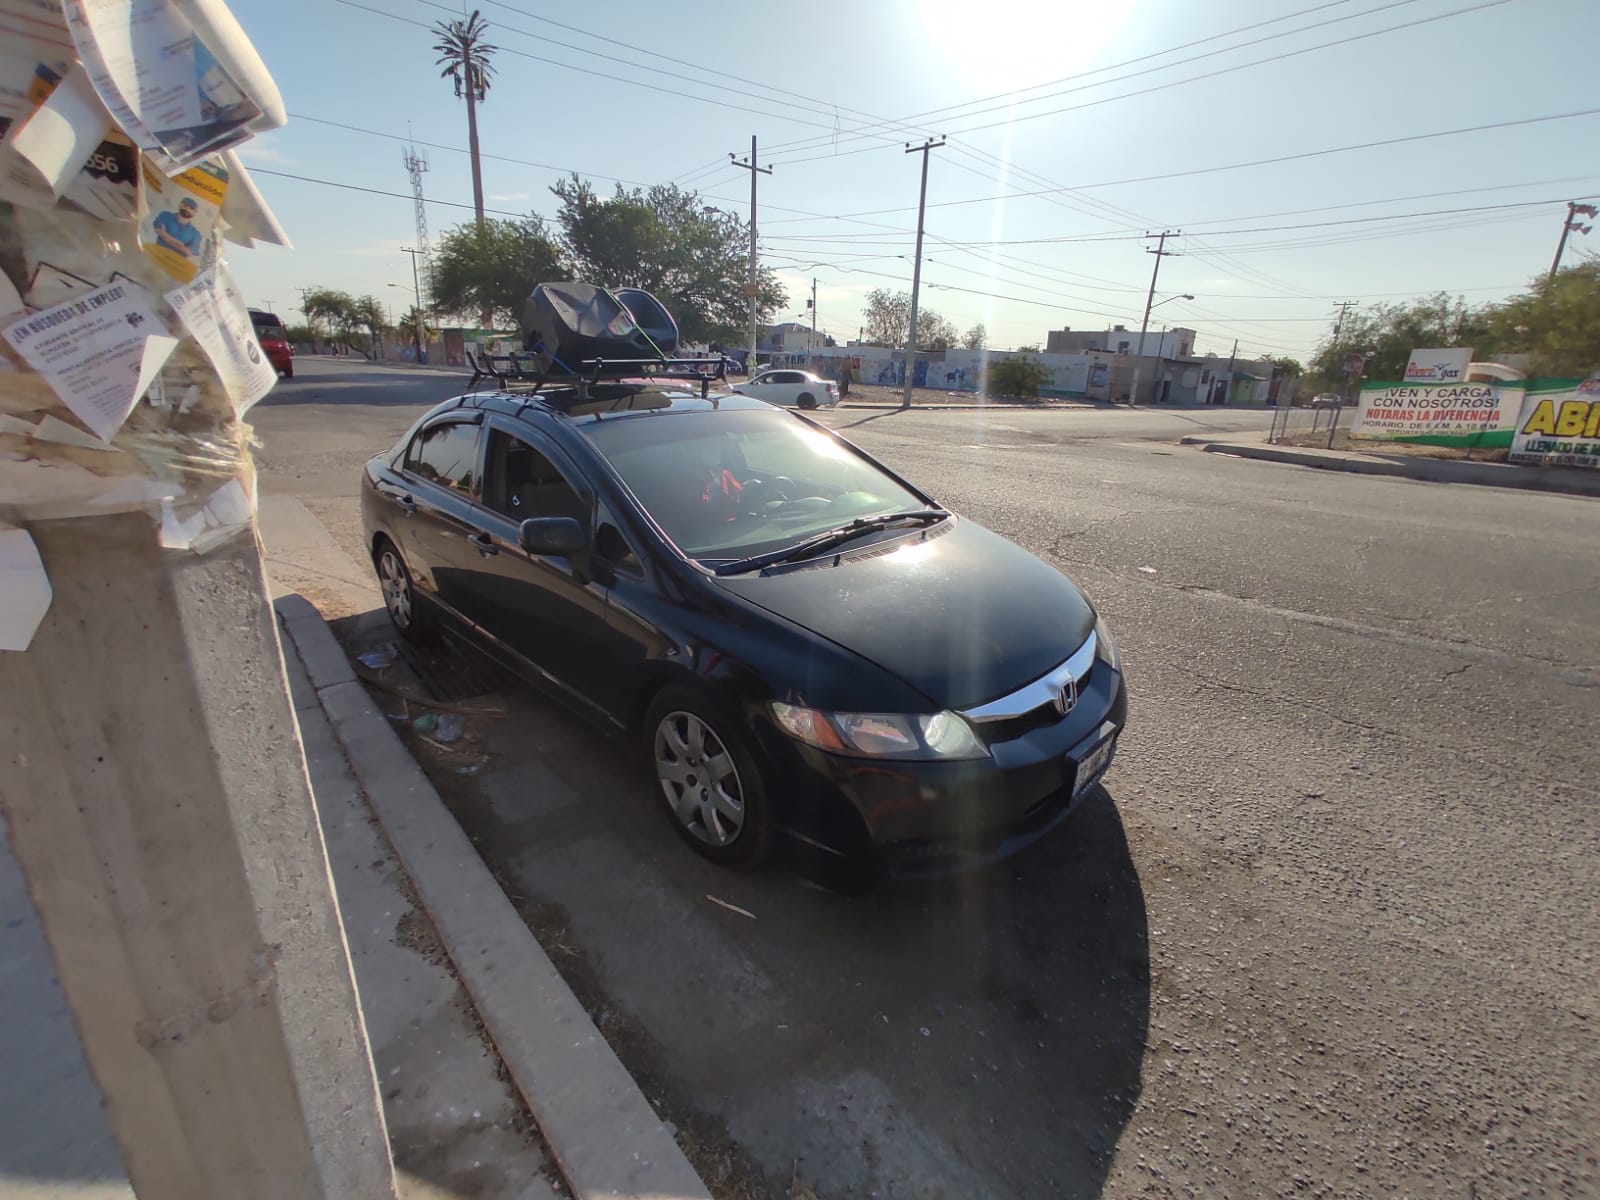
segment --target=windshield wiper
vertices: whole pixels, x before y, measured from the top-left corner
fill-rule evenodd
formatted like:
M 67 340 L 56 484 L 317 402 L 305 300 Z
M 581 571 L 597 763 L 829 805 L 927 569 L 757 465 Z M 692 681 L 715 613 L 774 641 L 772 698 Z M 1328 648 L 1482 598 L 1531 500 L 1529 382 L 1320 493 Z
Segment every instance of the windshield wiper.
M 944 519 L 950 515 L 946 510 L 929 508 L 858 518 L 844 525 L 812 535 L 790 546 L 718 565 L 713 571 L 720 576 L 739 574 L 777 564 L 805 559 L 869 533 L 904 522 L 931 524 Z

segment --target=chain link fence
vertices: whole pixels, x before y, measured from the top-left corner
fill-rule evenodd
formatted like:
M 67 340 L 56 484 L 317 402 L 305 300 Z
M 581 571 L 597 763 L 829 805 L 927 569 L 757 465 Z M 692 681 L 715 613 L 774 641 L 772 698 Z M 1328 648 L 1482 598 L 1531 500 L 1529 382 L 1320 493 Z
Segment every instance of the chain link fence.
M 1344 412 L 1346 406 L 1341 400 L 1316 398 L 1304 402 L 1275 408 L 1268 438 L 1269 442 L 1274 444 L 1286 442 L 1301 445 L 1323 444 L 1330 448 L 1334 445 L 1336 435 L 1341 432 L 1341 425 L 1348 426 L 1351 415 Z

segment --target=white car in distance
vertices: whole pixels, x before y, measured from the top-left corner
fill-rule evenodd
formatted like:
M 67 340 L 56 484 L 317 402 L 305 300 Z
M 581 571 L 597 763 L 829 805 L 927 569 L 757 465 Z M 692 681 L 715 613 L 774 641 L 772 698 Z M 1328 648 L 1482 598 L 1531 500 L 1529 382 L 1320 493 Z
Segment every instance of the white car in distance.
M 777 405 L 810 409 L 835 406 L 839 399 L 837 385 L 810 372 L 788 369 L 768 369 L 745 381 L 732 384 L 729 390 Z

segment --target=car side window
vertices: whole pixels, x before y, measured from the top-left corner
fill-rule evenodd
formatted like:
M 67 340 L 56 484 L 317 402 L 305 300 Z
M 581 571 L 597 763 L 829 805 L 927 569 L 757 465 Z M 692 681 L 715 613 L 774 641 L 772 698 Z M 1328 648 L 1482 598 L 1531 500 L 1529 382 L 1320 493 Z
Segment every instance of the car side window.
M 447 422 L 424 429 L 414 437 L 407 450 L 403 465 L 404 470 L 426 480 L 468 495 L 475 494 L 477 487 L 477 450 L 480 427 L 477 423 Z
M 596 555 L 608 563 L 618 572 L 635 577 L 643 577 L 643 568 L 630 543 L 622 533 L 618 523 L 611 512 L 603 503 L 598 504 L 594 545 Z
M 516 521 L 539 517 L 572 517 L 588 528 L 588 505 L 546 455 L 524 440 L 501 430 L 493 429 L 489 436 L 484 495 L 487 506 Z

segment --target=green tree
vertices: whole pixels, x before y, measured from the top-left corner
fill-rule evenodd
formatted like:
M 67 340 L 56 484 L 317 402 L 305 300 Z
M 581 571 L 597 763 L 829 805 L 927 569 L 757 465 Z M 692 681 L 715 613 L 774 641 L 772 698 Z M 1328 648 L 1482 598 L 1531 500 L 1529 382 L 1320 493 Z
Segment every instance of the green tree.
M 434 249 L 432 297 L 438 311 L 469 319 L 486 311 L 493 325 L 516 328 L 528 296 L 536 284 L 573 278 L 541 218 L 535 215 L 517 219 L 489 219 L 480 224 L 462 225 L 444 233 Z
M 351 314 L 358 328 L 368 335 L 371 352 L 368 357 L 376 358 L 380 355 L 382 335 L 389 329 L 387 315 L 381 302 L 374 296 L 369 294 L 359 297 L 354 301 Z
M 707 207 L 698 195 L 667 184 L 629 190 L 619 185 L 610 199 L 600 198 L 589 183 L 575 175 L 551 187 L 561 206 L 556 216 L 562 246 L 577 278 L 606 288 L 639 287 L 655 295 L 676 318 L 684 342 L 741 342 L 748 325 L 748 226 L 736 216 Z M 766 323 L 786 304 L 787 294 L 770 268 L 758 271 L 756 302 L 758 322 Z
M 1309 372 L 1318 383 L 1342 380 L 1345 355 L 1358 352 L 1366 357 L 1364 376 L 1377 380 L 1401 380 L 1413 348 L 1475 345 L 1479 335 L 1486 333 L 1485 311 L 1467 305 L 1463 299 L 1441 292 L 1406 303 L 1376 304 L 1352 311 L 1337 328 L 1340 335 L 1335 340 L 1332 330 L 1319 346 L 1309 365 Z
M 1037 354 L 1041 353 L 1040 344 L 1027 344 L 1016 347 L 1017 353 L 1033 354 Z
M 413 304 L 404 311 L 396 323 L 396 331 L 408 340 L 415 349 L 421 350 L 421 344 L 431 338 L 434 332 L 432 325 L 425 314 Z M 421 336 L 419 341 L 419 330 Z
M 1275 373 L 1287 376 L 1298 376 L 1304 373 L 1302 365 L 1299 361 L 1291 357 L 1279 357 L 1269 359 Z
M 936 312 L 919 308 L 917 345 L 919 349 L 936 350 L 946 350 L 956 345 L 959 337 L 958 331 L 952 323 Z
M 1533 280 L 1526 292 L 1490 308 L 1484 322 L 1484 345 L 1477 350 L 1478 359 L 1494 356 L 1513 359 L 1530 374 L 1585 377 L 1600 369 L 1600 257 L 1590 256 L 1583 261 L 1559 271 L 1552 280 L 1543 275 Z
M 984 324 L 978 323 L 969 329 L 963 337 L 962 342 L 963 348 L 970 350 L 982 350 L 986 348 L 987 340 L 987 333 Z
M 1037 359 L 1023 356 L 992 359 L 989 363 L 984 382 L 985 391 L 992 394 L 1025 398 L 1037 398 L 1040 388 L 1053 378 L 1051 370 Z
M 905 343 L 910 320 L 910 296 L 907 292 L 878 288 L 867 294 L 863 312 L 866 342 L 898 348 Z M 959 333 L 949 321 L 933 310 L 918 307 L 918 350 L 947 349 L 957 344 Z
M 303 293 L 302 310 L 313 329 L 326 333 L 330 342 L 347 351 L 351 349 L 350 340 L 362 328 L 356 312 L 356 300 L 346 291 L 323 288 L 312 288 Z
M 893 292 L 885 288 L 877 288 L 867 294 L 863 311 L 865 333 L 864 338 L 868 343 L 883 346 L 897 347 L 903 344 L 909 323 L 910 298 L 907 292 Z

